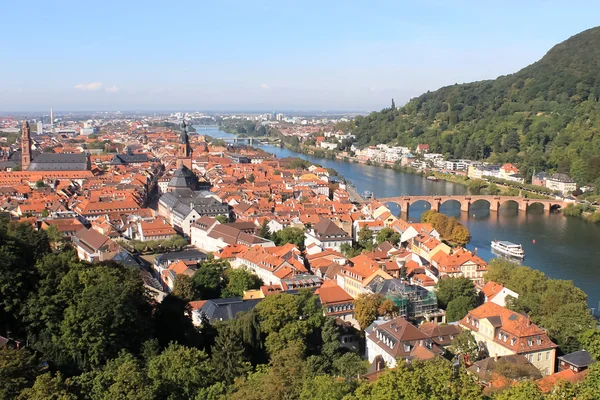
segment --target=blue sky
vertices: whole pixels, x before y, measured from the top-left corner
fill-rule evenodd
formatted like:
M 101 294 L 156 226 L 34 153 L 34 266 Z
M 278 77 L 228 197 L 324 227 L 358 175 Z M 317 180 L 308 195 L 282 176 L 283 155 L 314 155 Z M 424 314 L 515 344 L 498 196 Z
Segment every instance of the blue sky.
M 388 105 L 393 96 L 398 105 L 428 90 L 451 84 L 491 78 L 516 71 L 540 58 L 555 44 L 581 31 L 598 25 L 599 1 L 452 1 L 299 1 L 207 0 L 185 1 L 50 1 L 32 0 L 28 1 L 6 1 L 0 8 L 0 111 L 72 110 L 377 110 Z

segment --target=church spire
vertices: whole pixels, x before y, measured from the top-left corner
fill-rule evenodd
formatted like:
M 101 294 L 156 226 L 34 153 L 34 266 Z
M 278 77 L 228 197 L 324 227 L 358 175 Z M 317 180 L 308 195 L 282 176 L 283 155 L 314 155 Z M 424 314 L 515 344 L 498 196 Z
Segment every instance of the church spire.
M 177 167 L 180 168 L 184 166 L 191 168 L 191 159 L 192 151 L 189 142 L 189 137 L 187 131 L 187 127 L 184 116 L 182 127 L 182 131 L 179 137 L 179 140 L 177 156 Z
M 22 153 L 21 156 L 21 166 L 22 170 L 27 170 L 30 164 L 31 160 L 31 145 L 30 128 L 29 123 L 26 119 L 22 125 L 21 148 Z

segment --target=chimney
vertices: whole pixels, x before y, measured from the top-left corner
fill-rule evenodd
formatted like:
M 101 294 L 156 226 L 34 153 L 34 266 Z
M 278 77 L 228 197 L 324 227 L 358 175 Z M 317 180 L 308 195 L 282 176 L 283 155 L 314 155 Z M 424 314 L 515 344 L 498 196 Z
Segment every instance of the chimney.
M 498 361 L 498 357 L 497 353 L 495 353 L 494 358 L 495 361 L 497 362 Z

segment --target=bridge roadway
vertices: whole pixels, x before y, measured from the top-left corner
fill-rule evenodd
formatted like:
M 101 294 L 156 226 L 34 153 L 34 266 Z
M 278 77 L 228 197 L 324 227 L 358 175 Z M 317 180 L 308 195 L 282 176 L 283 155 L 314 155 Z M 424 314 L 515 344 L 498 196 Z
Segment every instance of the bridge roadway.
M 529 206 L 535 204 L 540 204 L 544 206 L 544 211 L 549 212 L 554 208 L 560 208 L 565 206 L 565 202 L 561 200 L 549 199 L 531 199 L 522 197 L 506 196 L 482 195 L 432 195 L 430 196 L 403 196 L 383 198 L 376 198 L 377 201 L 384 204 L 389 203 L 394 203 L 400 206 L 402 212 L 408 213 L 411 205 L 419 201 L 424 201 L 430 204 L 432 210 L 439 211 L 441 205 L 449 201 L 455 201 L 460 203 L 461 211 L 468 212 L 471 205 L 477 201 L 487 201 L 490 206 L 490 211 L 496 211 L 504 204 L 508 202 L 514 202 L 518 204 L 519 211 L 526 211 Z

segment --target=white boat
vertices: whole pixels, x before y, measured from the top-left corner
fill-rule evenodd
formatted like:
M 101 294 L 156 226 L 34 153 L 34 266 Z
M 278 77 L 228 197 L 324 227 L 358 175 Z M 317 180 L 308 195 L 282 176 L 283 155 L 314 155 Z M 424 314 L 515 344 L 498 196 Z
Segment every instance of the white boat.
M 521 245 L 506 241 L 493 240 L 491 243 L 491 248 L 495 250 L 500 253 L 511 256 L 516 258 L 523 259 L 525 255 Z

